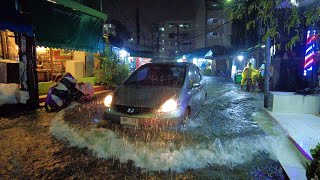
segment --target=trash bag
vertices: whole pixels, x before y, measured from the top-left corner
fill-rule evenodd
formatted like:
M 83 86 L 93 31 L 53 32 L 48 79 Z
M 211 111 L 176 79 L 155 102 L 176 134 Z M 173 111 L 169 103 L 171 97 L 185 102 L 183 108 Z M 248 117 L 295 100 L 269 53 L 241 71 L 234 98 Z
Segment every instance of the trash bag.
M 93 97 L 94 93 L 94 89 L 92 84 L 88 82 L 86 83 L 81 83 L 77 84 L 76 88 L 81 91 L 84 95 L 85 98 L 87 99 L 91 99 Z
M 65 74 L 67 75 L 62 76 L 60 80 L 53 85 L 49 90 L 47 97 L 45 101 L 45 109 L 48 111 L 59 110 L 65 107 L 71 103 L 72 101 L 77 100 L 84 96 L 84 92 L 83 94 L 78 88 L 77 90 L 77 82 L 75 78 L 69 73 Z
M 17 95 L 19 92 L 19 85 L 17 84 L 12 83 L 8 84 L 4 84 L 0 83 L 0 106 L 4 105 L 5 104 L 16 104 L 18 103 L 17 99 Z
M 314 91 L 313 90 L 309 88 L 304 88 L 306 89 L 298 90 L 294 93 L 296 94 L 305 95 L 309 95 L 314 94 Z

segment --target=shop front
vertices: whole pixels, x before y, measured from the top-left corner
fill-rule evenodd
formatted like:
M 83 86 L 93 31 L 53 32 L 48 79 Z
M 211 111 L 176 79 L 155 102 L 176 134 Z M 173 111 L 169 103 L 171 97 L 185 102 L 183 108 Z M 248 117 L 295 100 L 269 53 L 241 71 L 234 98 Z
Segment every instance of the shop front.
M 80 78 L 89 77 L 93 75 L 94 65 L 94 54 L 83 51 L 74 51 L 59 49 L 46 48 L 42 47 L 36 47 L 37 57 L 37 69 L 39 82 L 46 82 L 51 80 L 55 80 L 55 78 L 62 75 L 67 73 L 71 73 L 75 78 Z
M 103 51 L 105 46 L 105 42 L 103 36 L 103 25 L 106 15 L 100 12 L 75 2 L 70 2 L 61 0 L 53 2 L 49 1 L 35 0 L 28 4 L 31 13 L 32 21 L 35 30 L 36 44 L 36 64 L 39 86 L 39 94 L 46 94 L 52 84 L 64 74 L 69 73 L 79 81 L 82 82 L 91 82 L 94 86 L 95 80 L 93 74 L 95 63 L 95 59 L 94 54 Z
M 89 82 L 95 85 L 95 78 L 93 77 L 93 73 L 95 65 L 95 58 L 93 53 L 82 51 L 75 51 L 71 50 L 40 47 L 36 47 L 37 58 L 37 71 L 39 86 L 39 93 L 40 95 L 48 93 L 48 89 L 53 83 L 53 82 L 58 80 L 62 76 L 67 73 L 69 73 L 79 81 L 84 82 Z
M 188 53 L 184 53 L 183 55 L 178 57 L 177 60 L 179 62 L 190 62 L 198 66 L 200 69 L 203 75 L 210 76 L 217 75 L 220 70 L 224 69 L 224 65 L 226 65 L 219 58 L 218 54 L 220 54 L 218 51 L 219 48 L 215 47 L 206 47 L 208 48 L 203 48 L 194 50 Z
M 103 35 L 103 22 L 107 17 L 105 14 L 73 1 L 62 0 L 48 1 L 43 0 L 21 1 L 3 0 L 0 5 L 0 102 L 0 106 L 7 103 L 11 104 L 24 103 L 28 102 L 28 107 L 38 107 L 39 103 L 39 94 L 46 94 L 55 79 L 68 72 L 80 81 L 88 81 L 94 84 L 93 69 L 94 71 L 94 54 L 103 50 L 105 46 Z M 13 91 L 7 92 L 11 89 Z
M 7 0 L 0 1 L 0 107 L 3 109 L 5 105 L 12 104 L 28 104 L 32 106 L 38 100 L 35 96 L 37 90 L 37 86 L 33 84 L 35 72 L 34 69 L 28 69 L 33 65 L 34 61 L 33 55 L 34 35 L 33 29 L 28 16 L 22 13 L 21 6 L 19 3 L 12 3 L 15 1 Z

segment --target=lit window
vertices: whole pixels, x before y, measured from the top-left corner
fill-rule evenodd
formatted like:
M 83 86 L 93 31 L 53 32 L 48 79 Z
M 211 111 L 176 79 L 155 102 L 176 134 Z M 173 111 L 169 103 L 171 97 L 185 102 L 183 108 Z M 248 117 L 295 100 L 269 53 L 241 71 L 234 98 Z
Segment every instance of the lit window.
M 211 39 L 218 38 L 218 33 L 210 32 L 208 33 L 207 34 L 207 39 Z
M 219 19 L 215 18 L 210 18 L 207 20 L 207 24 L 210 25 L 217 24 L 219 21 Z

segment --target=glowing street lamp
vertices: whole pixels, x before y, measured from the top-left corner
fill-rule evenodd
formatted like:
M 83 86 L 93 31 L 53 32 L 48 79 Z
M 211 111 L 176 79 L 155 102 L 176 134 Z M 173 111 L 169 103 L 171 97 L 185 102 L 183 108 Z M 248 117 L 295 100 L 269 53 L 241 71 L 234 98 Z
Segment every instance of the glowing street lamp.
M 127 56 L 128 56 L 129 53 L 125 50 L 123 49 L 121 50 L 120 50 L 119 54 L 122 59 Z
M 242 55 L 238 55 L 237 58 L 240 62 L 241 61 L 244 59 L 244 56 Z

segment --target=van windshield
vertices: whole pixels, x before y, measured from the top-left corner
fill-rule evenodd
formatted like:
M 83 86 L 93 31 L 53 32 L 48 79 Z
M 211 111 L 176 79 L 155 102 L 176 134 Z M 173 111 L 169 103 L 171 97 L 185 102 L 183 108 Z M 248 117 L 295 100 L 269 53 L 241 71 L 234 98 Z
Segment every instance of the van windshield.
M 181 87 L 183 84 L 185 76 L 186 70 L 186 66 L 167 64 L 154 64 L 150 63 L 143 66 L 136 70 L 124 83 L 124 85 L 134 84 L 144 86 L 164 86 Z

